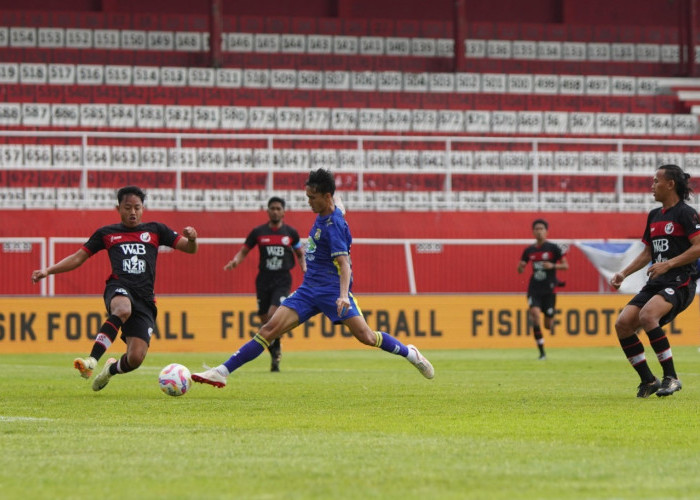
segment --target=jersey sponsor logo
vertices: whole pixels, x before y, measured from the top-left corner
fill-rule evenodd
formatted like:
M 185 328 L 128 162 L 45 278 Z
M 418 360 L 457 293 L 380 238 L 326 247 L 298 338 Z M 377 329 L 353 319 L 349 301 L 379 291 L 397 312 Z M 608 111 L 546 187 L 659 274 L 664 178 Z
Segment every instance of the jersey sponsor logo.
M 126 244 L 119 245 L 122 251 L 125 255 L 146 255 L 146 246 L 142 244 L 136 243 L 130 243 Z
M 147 232 L 143 232 L 145 233 L 141 233 L 140 236 L 141 241 L 145 242 L 147 243 L 151 241 L 151 234 Z
M 675 290 L 671 288 L 666 288 L 664 291 L 665 293 L 669 295 L 673 295 L 675 294 Z
M 665 252 L 669 250 L 669 240 L 665 238 L 661 238 L 659 239 L 654 239 L 652 243 L 653 243 L 653 247 L 655 252 L 660 253 Z
M 142 274 L 146 272 L 146 262 L 140 259 L 135 255 L 128 259 L 124 259 L 122 262 L 122 270 L 129 274 Z
M 265 250 L 268 256 L 273 257 L 283 257 L 285 253 L 285 248 L 281 246 L 266 246 Z
M 120 235 L 111 235 L 110 238 L 110 242 L 113 242 L 122 239 L 122 236 Z
M 283 259 L 282 259 L 278 257 L 273 257 L 266 259 L 265 265 L 267 270 L 272 271 L 277 271 L 282 269 L 283 263 Z

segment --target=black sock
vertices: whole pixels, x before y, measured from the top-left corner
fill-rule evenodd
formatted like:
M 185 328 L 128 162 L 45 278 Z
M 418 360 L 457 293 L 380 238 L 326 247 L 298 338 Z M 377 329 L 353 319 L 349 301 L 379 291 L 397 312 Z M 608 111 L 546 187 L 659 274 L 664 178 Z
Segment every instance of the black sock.
M 273 359 L 276 359 L 281 356 L 281 343 L 279 337 L 271 342 L 268 348 L 270 354 Z
M 628 360 L 633 367 L 638 373 L 643 383 L 648 383 L 656 379 L 648 366 L 644 352 L 644 347 L 636 334 L 620 340 L 619 341 Z
M 128 361 L 128 357 L 126 353 L 121 356 L 121 357 L 117 362 L 112 364 L 109 368 L 110 375 L 115 375 L 118 373 L 123 373 L 121 374 L 127 373 L 136 369 L 130 365 Z
M 538 325 L 534 326 L 533 327 L 533 335 L 534 337 L 540 353 L 540 355 L 545 355 L 544 346 L 544 340 L 541 329 Z
M 98 360 L 112 344 L 116 338 L 119 330 L 122 326 L 122 322 L 118 316 L 114 315 L 110 315 L 102 325 L 96 338 L 91 351 L 90 356 Z
M 664 376 L 669 376 L 675 378 L 677 378 L 673 361 L 672 353 L 669 341 L 661 327 L 659 326 L 647 332 L 650 343 L 655 352 L 658 359 L 662 367 Z

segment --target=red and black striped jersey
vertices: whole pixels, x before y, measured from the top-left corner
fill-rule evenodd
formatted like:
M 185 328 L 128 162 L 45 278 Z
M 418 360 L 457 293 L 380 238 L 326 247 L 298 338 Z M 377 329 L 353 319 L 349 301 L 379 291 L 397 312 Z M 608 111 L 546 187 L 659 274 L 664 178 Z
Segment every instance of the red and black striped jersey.
M 289 271 L 294 267 L 295 261 L 293 251 L 301 246 L 300 238 L 298 232 L 292 227 L 285 224 L 276 229 L 270 227 L 269 224 L 263 224 L 254 228 L 247 237 L 245 242 L 245 246 L 250 249 L 257 245 L 260 251 L 259 270 L 260 273 L 275 273 L 281 271 Z
M 681 201 L 675 205 L 665 210 L 661 207 L 651 210 L 648 216 L 645 230 L 642 240 L 645 244 L 651 247 L 652 255 L 652 263 L 667 261 L 683 253 L 692 245 L 690 239 L 700 233 L 700 222 L 697 212 L 683 201 Z M 684 266 L 673 268 L 663 275 L 651 280 L 656 283 L 670 283 L 685 282 L 688 278 L 696 279 L 696 265 L 695 261 Z
M 531 245 L 524 250 L 521 259 L 524 262 L 528 262 L 532 263 L 533 273 L 529 281 L 528 294 L 538 294 L 551 293 L 557 284 L 556 269 L 543 269 L 542 262 L 550 262 L 554 264 L 562 259 L 563 253 L 561 247 L 554 243 L 546 241 L 541 246 Z
M 115 282 L 124 286 L 144 300 L 151 301 L 155 300 L 154 289 L 156 273 L 156 266 L 159 245 L 174 247 L 182 236 L 162 223 L 154 222 L 146 222 L 132 228 L 127 227 L 120 223 L 102 227 L 97 230 L 82 247 L 91 257 L 102 249 L 107 250 L 112 268 L 112 272 L 106 282 Z

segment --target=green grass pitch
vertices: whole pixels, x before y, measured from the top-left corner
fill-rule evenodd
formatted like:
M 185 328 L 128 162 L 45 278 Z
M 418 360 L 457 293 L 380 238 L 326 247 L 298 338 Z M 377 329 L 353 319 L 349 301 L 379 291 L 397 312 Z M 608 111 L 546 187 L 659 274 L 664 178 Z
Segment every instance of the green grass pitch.
M 0 355 L 0 496 L 4 499 L 124 499 L 528 499 L 691 499 L 700 497 L 700 353 L 696 347 L 674 347 L 674 358 L 685 388 L 669 398 L 636 399 L 637 377 L 619 348 L 549 349 L 547 362 L 537 361 L 534 349 L 426 351 L 436 370 L 435 380 L 427 381 L 403 359 L 372 349 L 337 352 L 289 352 L 284 355 L 281 373 L 270 373 L 267 353 L 237 372 L 223 390 L 197 384 L 184 398 L 167 397 L 158 390 L 157 374 L 168 362 L 180 362 L 197 371 L 204 362 L 215 366 L 228 354 L 150 354 L 139 371 L 114 378 L 104 390 L 96 394 L 72 367 L 72 355 Z M 651 366 L 658 373 L 658 363 L 648 351 Z

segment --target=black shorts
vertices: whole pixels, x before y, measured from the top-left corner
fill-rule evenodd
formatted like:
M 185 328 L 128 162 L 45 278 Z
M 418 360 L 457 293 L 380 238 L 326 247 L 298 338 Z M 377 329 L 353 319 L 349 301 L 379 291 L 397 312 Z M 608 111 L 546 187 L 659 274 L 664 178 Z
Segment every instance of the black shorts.
M 278 307 L 289 294 L 291 290 L 292 280 L 291 273 L 287 272 L 282 273 L 268 274 L 258 274 L 256 281 L 256 294 L 258 306 L 258 315 L 262 316 L 267 313 L 272 306 Z
M 105 305 L 110 315 L 110 305 L 112 298 L 116 295 L 121 295 L 126 297 L 130 300 L 132 312 L 128 320 L 122 325 L 121 332 L 121 339 L 126 342 L 126 337 L 136 337 L 141 339 L 150 345 L 150 340 L 155 328 L 155 323 L 157 315 L 157 308 L 154 302 L 145 301 L 134 295 L 129 289 L 117 284 L 108 284 L 105 289 L 104 294 Z
M 535 293 L 531 294 L 529 293 L 527 298 L 529 307 L 537 307 L 544 313 L 545 317 L 553 318 L 555 311 L 556 297 L 556 293 Z
M 691 304 L 695 296 L 696 288 L 696 282 L 692 280 L 684 284 L 651 284 L 647 283 L 640 291 L 628 304 L 637 307 L 641 309 L 654 295 L 661 295 L 666 301 L 672 305 L 671 311 L 666 315 L 660 319 L 660 326 L 667 324 L 671 321 Z

